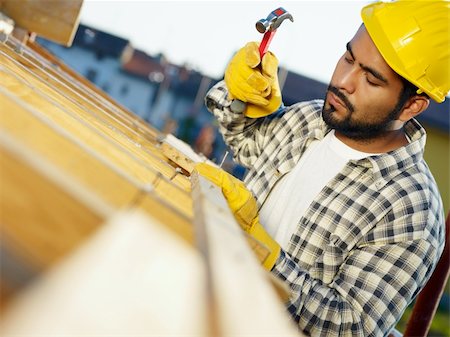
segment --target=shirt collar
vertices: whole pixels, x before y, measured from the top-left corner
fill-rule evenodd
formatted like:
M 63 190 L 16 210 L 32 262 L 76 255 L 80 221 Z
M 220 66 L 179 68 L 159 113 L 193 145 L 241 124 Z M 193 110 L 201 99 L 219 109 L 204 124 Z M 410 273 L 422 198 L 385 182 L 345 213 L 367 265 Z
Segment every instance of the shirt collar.
M 410 143 L 395 150 L 390 152 L 374 156 L 371 156 L 361 160 L 355 161 L 355 164 L 364 166 L 370 168 L 372 171 L 374 180 L 378 189 L 384 186 L 394 177 L 408 168 L 418 163 L 423 157 L 424 149 L 426 141 L 426 131 L 416 119 L 410 119 L 404 126 L 405 131 L 410 140 Z

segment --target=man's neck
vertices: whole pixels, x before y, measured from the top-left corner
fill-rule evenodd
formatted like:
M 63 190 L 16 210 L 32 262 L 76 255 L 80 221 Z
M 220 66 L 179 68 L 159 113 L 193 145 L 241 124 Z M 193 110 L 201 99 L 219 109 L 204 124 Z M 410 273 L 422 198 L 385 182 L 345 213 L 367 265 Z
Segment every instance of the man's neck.
M 397 149 L 409 143 L 404 132 L 401 128 L 400 130 L 391 131 L 387 131 L 381 135 L 377 137 L 363 140 L 350 138 L 335 130 L 335 134 L 338 139 L 348 146 L 356 150 L 367 153 L 386 153 Z

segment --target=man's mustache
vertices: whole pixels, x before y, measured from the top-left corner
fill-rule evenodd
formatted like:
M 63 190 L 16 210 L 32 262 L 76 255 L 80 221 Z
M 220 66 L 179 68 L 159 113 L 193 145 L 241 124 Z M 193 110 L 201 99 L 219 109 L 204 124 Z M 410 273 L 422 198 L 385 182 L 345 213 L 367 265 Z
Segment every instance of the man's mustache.
M 331 92 L 337 96 L 345 105 L 350 112 L 354 112 L 355 109 L 353 105 L 346 96 L 335 87 L 331 85 L 330 84 L 327 90 Z

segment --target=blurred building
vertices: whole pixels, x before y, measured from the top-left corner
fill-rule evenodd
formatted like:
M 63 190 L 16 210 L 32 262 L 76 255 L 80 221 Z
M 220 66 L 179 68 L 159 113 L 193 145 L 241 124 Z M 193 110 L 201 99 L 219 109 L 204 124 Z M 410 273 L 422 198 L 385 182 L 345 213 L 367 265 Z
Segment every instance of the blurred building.
M 195 142 L 204 124 L 213 123 L 213 118 L 206 109 L 203 103 L 203 98 L 207 90 L 219 79 L 213 79 L 185 66 L 180 66 L 169 63 L 163 55 L 152 56 L 138 49 L 134 48 L 128 40 L 91 27 L 80 24 L 71 47 L 67 47 L 39 37 L 37 41 L 76 71 L 85 77 L 117 101 L 160 130 L 167 130 L 190 144 Z M 225 145 L 220 138 L 209 156 L 213 159 L 225 151 Z

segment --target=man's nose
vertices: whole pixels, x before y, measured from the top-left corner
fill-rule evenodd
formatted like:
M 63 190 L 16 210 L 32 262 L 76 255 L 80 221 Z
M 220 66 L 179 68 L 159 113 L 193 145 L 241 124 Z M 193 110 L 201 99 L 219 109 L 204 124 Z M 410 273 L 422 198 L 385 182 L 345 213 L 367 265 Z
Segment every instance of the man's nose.
M 350 94 L 354 93 L 356 89 L 356 67 L 346 67 L 340 74 L 340 75 L 337 80 L 336 85 L 338 88 Z

